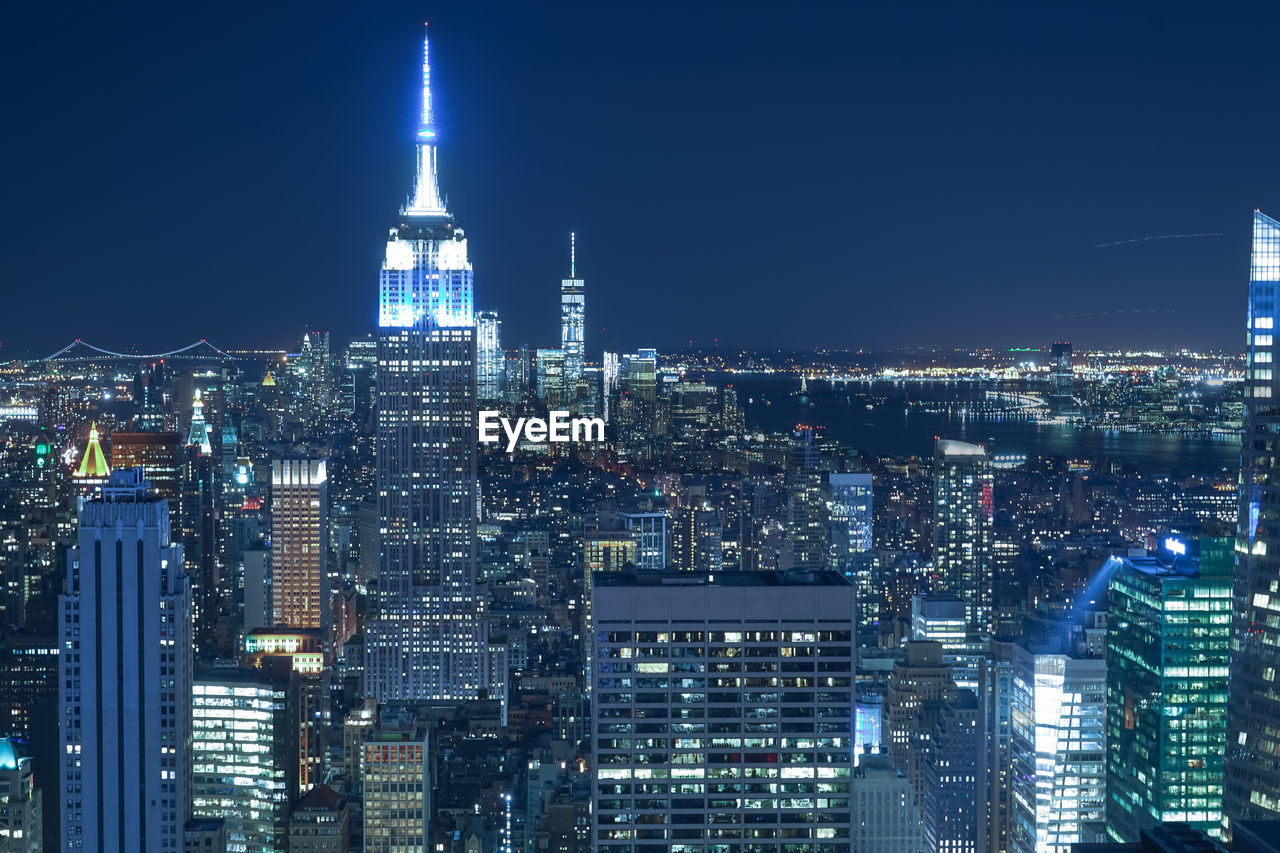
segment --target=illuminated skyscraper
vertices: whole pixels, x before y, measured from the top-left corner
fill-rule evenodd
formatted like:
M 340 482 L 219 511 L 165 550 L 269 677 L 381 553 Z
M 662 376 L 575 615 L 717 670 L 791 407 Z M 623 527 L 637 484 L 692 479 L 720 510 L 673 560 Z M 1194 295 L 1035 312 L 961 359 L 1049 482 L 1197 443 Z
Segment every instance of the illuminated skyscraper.
M 1049 384 L 1049 392 L 1052 405 L 1055 411 L 1070 409 L 1074 404 L 1074 380 L 1072 356 L 1072 345 L 1068 342 L 1056 342 L 1052 345 Z
M 576 244 L 575 235 L 571 234 L 571 248 L 570 277 L 561 281 L 561 349 L 564 354 L 564 383 L 571 396 L 583 374 L 584 364 L 585 294 L 585 281 L 576 276 Z
M 230 849 L 253 852 L 285 849 L 288 810 L 298 791 L 298 677 L 279 661 L 261 670 L 214 670 L 196 675 L 193 690 L 192 759 L 192 798 L 195 817 L 224 819 Z
M 59 656 L 62 691 L 59 713 L 64 758 L 61 791 L 61 823 L 64 842 L 75 841 L 75 848 L 110 853 L 178 853 L 190 807 L 192 676 L 192 602 L 180 546 L 171 543 L 167 501 L 152 494 L 139 469 L 115 469 L 99 498 L 81 504 L 78 547 L 68 553 L 66 592 L 59 600 L 65 651 Z
M 1280 594 L 1275 586 L 1280 570 L 1280 444 L 1275 437 L 1280 430 L 1280 378 L 1275 364 L 1277 300 L 1280 295 L 1280 222 L 1255 210 L 1246 340 L 1246 370 L 1244 388 L 1244 425 L 1235 570 L 1227 749 L 1225 768 L 1224 810 L 1227 821 L 1280 819 L 1280 727 L 1280 683 L 1274 676 L 1280 668 Z
M 864 473 L 831 473 L 828 478 L 830 493 L 828 510 L 831 568 L 843 574 L 853 582 L 857 590 L 859 637 L 874 636 L 878 622 L 880 593 L 872 580 L 872 475 Z
M 1105 730 L 1107 677 L 1105 660 L 1087 655 L 1081 641 L 1064 636 L 1043 641 L 1022 641 L 1014 650 L 1012 710 L 1012 816 L 1009 848 L 1015 853 L 1069 853 L 1074 845 L 1105 840 Z
M 939 439 L 936 444 L 934 479 L 934 560 L 936 580 L 931 591 L 954 594 L 966 602 L 968 630 L 974 633 L 988 633 L 992 616 L 994 599 L 994 580 L 992 572 L 993 482 L 990 458 L 982 446 L 958 441 Z
M 1222 758 L 1226 743 L 1226 703 L 1233 558 L 1231 539 L 1201 538 L 1198 560 L 1185 556 L 1173 558 L 1111 558 L 1101 571 L 1110 577 L 1107 596 L 1107 824 L 1110 835 L 1118 841 L 1137 842 L 1142 830 L 1172 819 L 1215 834 L 1221 827 Z
M 537 395 L 549 409 L 564 408 L 570 400 L 571 385 L 567 382 L 566 355 L 562 349 L 537 349 L 536 354 L 537 367 L 536 378 L 536 389 Z
M 328 540 L 327 487 L 327 459 L 277 459 L 272 461 L 272 574 L 273 624 L 295 629 L 322 628 L 328 624 L 329 599 L 327 562 Z
M 476 490 L 476 343 L 473 307 L 473 274 L 465 237 L 444 206 L 436 180 L 436 127 L 431 104 L 428 42 L 424 39 L 422 111 L 417 140 L 417 176 L 414 190 L 388 240 L 380 280 L 377 389 L 376 463 L 381 549 L 373 616 L 366 625 L 365 688 L 377 700 L 474 698 L 487 686 L 485 606 L 475 587 Z
M 501 396 L 506 363 L 505 354 L 501 345 L 501 321 L 496 312 L 477 312 L 475 316 L 477 333 L 477 395 L 480 400 L 498 400 Z

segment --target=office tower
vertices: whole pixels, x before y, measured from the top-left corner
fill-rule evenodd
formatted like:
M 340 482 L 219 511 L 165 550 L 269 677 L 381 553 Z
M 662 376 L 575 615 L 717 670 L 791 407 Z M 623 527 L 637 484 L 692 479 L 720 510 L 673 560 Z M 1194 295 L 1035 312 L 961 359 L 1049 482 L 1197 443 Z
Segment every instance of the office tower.
M 213 670 L 196 673 L 193 686 L 192 737 L 192 804 L 195 817 L 223 819 L 230 849 L 248 851 L 272 851 L 286 848 L 288 810 L 298 791 L 298 675 L 275 661 L 261 670 Z
M 714 573 L 722 569 L 722 527 L 719 512 L 707 504 L 703 497 L 690 505 L 678 507 L 673 511 L 672 567 L 678 570 L 705 573 Z
M 425 721 L 419 719 L 410 707 L 394 704 L 381 709 L 377 726 L 369 731 L 363 745 L 363 825 L 364 853 L 399 853 L 403 851 L 426 850 L 431 809 L 431 766 L 428 746 L 429 734 Z
M 979 700 L 981 713 L 979 724 L 984 740 L 979 778 L 983 787 L 978 799 L 980 807 L 978 834 L 978 853 L 1003 853 L 1009 849 L 1011 809 L 1012 673 L 1014 646 L 1013 642 L 991 639 L 987 653 L 979 664 Z
M 665 568 L 667 563 L 668 542 L 667 527 L 668 519 L 665 511 L 633 511 L 618 513 L 625 529 L 634 535 L 637 545 L 636 568 L 642 570 L 660 570 Z
M 935 853 L 972 853 L 977 850 L 977 844 L 982 787 L 978 781 L 983 739 L 979 724 L 980 712 L 977 698 L 971 690 L 960 689 L 953 700 L 945 705 L 932 738 L 932 747 L 927 758 L 925 771 L 924 826 L 926 849 Z
M 786 465 L 787 505 L 787 533 L 792 551 L 792 566 L 812 571 L 826 569 L 830 564 L 829 524 L 826 485 L 827 477 L 826 464 L 814 439 L 813 427 L 801 425 L 794 432 Z
M 531 357 L 528 345 L 522 344 L 516 351 L 516 357 L 508 358 L 506 364 L 506 390 L 505 397 L 508 402 L 519 402 L 532 388 Z
M 299 355 L 293 366 L 299 375 L 300 384 L 306 402 L 305 421 L 316 426 L 327 413 L 333 397 L 330 338 L 330 333 L 306 331 L 301 340 Z
M 57 723 L 59 641 L 57 636 L 33 633 L 23 628 L 0 638 L 0 734 L 12 736 L 24 741 L 33 741 L 36 730 L 43 724 Z
M 273 628 L 274 612 L 272 588 L 271 552 L 265 548 L 247 548 L 243 555 L 243 579 L 244 589 L 242 626 L 245 632 Z
M 350 806 L 346 799 L 324 783 L 312 787 L 294 806 L 289 821 L 288 845 L 289 853 L 350 853 Z
M 583 547 L 584 594 L 583 609 L 583 638 L 586 679 L 586 689 L 589 695 L 592 686 L 593 622 L 591 606 L 593 591 L 593 579 L 595 574 L 605 572 L 621 572 L 628 564 L 634 571 L 638 557 L 636 538 L 631 532 L 597 532 L 586 536 Z
M 599 853 L 701 849 L 706 845 L 731 844 L 758 851 L 815 850 L 850 852 L 850 808 L 854 589 L 843 576 L 825 571 L 816 573 L 738 572 L 704 576 L 681 572 L 596 575 L 594 586 L 596 682 L 592 705 L 593 843 Z
M 626 390 L 631 397 L 637 400 L 652 403 L 656 398 L 656 349 L 642 349 L 636 353 L 624 356 L 625 365 L 621 367 L 625 381 Z
M 1199 558 L 1111 558 L 1101 571 L 1110 577 L 1107 596 L 1107 824 L 1110 835 L 1118 841 L 1137 841 L 1141 830 L 1166 821 L 1179 821 L 1216 835 L 1222 824 L 1223 754 L 1227 743 L 1226 716 L 1234 539 L 1204 538 L 1199 541 Z
M 940 438 L 936 443 L 934 479 L 934 572 L 936 579 L 930 590 L 957 595 L 966 602 L 969 633 L 989 633 L 994 601 L 994 581 L 992 570 L 993 481 L 989 456 L 982 446 Z
M 31 758 L 19 757 L 14 741 L 7 738 L 0 738 L 0 851 L 7 853 L 41 853 L 43 849 L 42 813 L 43 799 L 41 789 L 35 785 Z
M 1275 364 L 1277 301 L 1280 296 L 1280 222 L 1256 210 L 1253 219 L 1252 257 L 1247 321 L 1244 396 L 1244 435 L 1240 486 L 1233 616 L 1224 807 L 1227 822 L 1280 819 L 1280 730 L 1274 723 L 1280 716 L 1280 684 L 1273 676 L 1280 667 L 1280 623 L 1273 616 L 1277 594 L 1274 581 L 1280 572 L 1280 481 L 1272 473 L 1280 463 L 1280 446 L 1264 436 L 1280 429 L 1280 375 Z
M 475 587 L 476 491 L 476 346 L 472 299 L 473 275 L 465 237 L 444 206 L 437 183 L 435 122 L 431 107 L 428 42 L 424 39 L 422 112 L 417 144 L 417 175 L 414 193 L 389 236 L 380 280 L 377 442 L 376 462 L 381 544 L 378 579 L 365 632 L 365 690 L 380 701 L 417 698 L 460 699 L 475 698 L 488 684 L 485 606 Z
M 114 432 L 110 438 L 110 468 L 114 470 L 125 468 L 141 467 L 147 480 L 159 496 L 169 501 L 172 516 L 178 511 L 180 456 L 178 435 L 174 432 Z M 177 522 L 176 517 L 171 517 L 171 522 Z
M 904 772 L 912 787 L 913 803 L 918 809 L 923 807 L 924 776 L 933 734 L 946 704 L 955 697 L 957 689 L 953 679 L 951 666 L 944 662 L 942 645 L 936 642 L 911 640 L 904 644 L 901 659 L 895 662 L 889 678 L 884 705 L 884 733 L 894 765 Z
M 1014 648 L 1012 708 L 1012 804 L 1010 850 L 1014 853 L 1070 853 L 1073 844 L 1102 841 L 1105 837 L 1105 777 L 1106 660 L 1089 656 L 1080 640 L 1066 634 L 1038 640 L 1025 638 Z
M 323 628 L 329 624 L 327 459 L 295 458 L 272 460 L 272 586 L 273 624 L 293 629 Z
M 872 475 L 863 473 L 833 473 L 828 475 L 829 498 L 828 515 L 831 568 L 851 579 L 857 589 L 858 605 L 859 637 L 874 638 L 879 622 L 880 591 L 875 586 L 873 577 L 872 502 L 873 492 Z
M 378 721 L 377 705 L 372 698 L 366 697 L 362 705 L 351 710 L 343 721 L 343 746 L 344 768 L 356 792 L 360 792 L 363 780 L 363 745 L 367 732 L 376 726 Z
M 182 843 L 183 825 L 190 812 L 190 728 L 192 700 L 192 594 L 183 570 L 181 547 L 172 543 L 167 501 L 152 494 L 140 468 L 116 469 L 99 497 L 82 503 L 79 521 L 79 545 L 68 553 L 66 592 L 59 600 L 65 652 L 59 656 L 62 691 L 59 712 L 65 761 L 60 788 L 63 837 L 88 850 L 116 853 L 176 853 Z
M 943 650 L 943 661 L 952 667 L 952 675 L 958 687 L 976 691 L 978 687 L 978 671 L 989 641 L 967 633 L 967 604 L 955 595 L 939 593 L 912 596 L 911 615 L 911 639 L 916 640 L 929 640 L 941 643 Z
M 183 838 L 183 853 L 205 853 L 228 850 L 228 840 L 225 822 L 221 819 L 204 818 L 190 820 L 184 825 Z
M 221 587 L 217 553 L 216 519 L 217 511 L 216 501 L 220 491 L 215 458 L 208 448 L 206 428 L 201 427 L 207 442 L 201 444 L 190 443 L 181 449 L 179 475 L 179 519 L 180 539 L 187 575 L 191 583 L 196 645 L 201 648 L 211 647 L 215 641 L 223 591 Z
M 1068 342 L 1056 342 L 1052 344 L 1049 381 L 1049 395 L 1054 411 L 1070 410 L 1074 402 L 1074 379 L 1072 357 L 1072 345 Z
M 922 827 L 918 811 L 913 804 L 913 794 L 911 784 L 904 774 L 895 767 L 886 753 L 863 755 L 853 775 L 851 788 L 852 814 L 852 849 L 858 853 L 922 853 Z
M 491 401 L 501 399 L 505 375 L 505 355 L 501 343 L 501 320 L 496 312 L 475 312 L 477 347 L 477 396 L 479 400 Z
M 569 387 L 565 367 L 565 351 L 560 349 L 537 349 L 536 354 L 536 392 L 539 399 L 550 409 L 565 408 L 569 399 Z
M 210 429 L 205 419 L 203 398 L 201 389 L 197 387 L 194 391 L 191 417 L 186 445 L 198 447 L 201 453 L 207 455 L 212 453 L 212 446 Z
M 561 281 L 560 313 L 561 323 L 561 350 L 564 354 L 564 374 L 566 387 L 572 392 L 583 375 L 585 350 L 584 346 L 585 316 L 585 281 L 576 276 L 576 237 L 571 233 L 570 277 Z
M 605 351 L 602 355 L 602 404 L 601 415 L 608 423 L 615 408 L 615 401 L 620 382 L 620 362 L 618 353 Z

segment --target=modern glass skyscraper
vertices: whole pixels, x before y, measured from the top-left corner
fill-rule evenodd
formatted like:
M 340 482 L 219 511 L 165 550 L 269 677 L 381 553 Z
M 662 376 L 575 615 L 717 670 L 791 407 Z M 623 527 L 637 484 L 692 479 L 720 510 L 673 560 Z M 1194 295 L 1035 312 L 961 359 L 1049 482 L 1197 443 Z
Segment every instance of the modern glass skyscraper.
M 585 281 L 576 276 L 576 237 L 571 233 L 571 252 L 570 277 L 561 281 L 561 349 L 564 354 L 564 382 L 571 399 L 575 397 L 577 384 L 582 377 L 584 366 L 585 294 Z
M 831 568 L 843 574 L 853 582 L 857 590 L 858 628 L 860 638 L 874 636 L 879 616 L 879 592 L 872 582 L 872 493 L 873 489 L 872 476 L 866 473 L 831 473 L 828 478 L 830 490 L 828 509 Z
M 1010 849 L 1016 853 L 1069 853 L 1075 844 L 1103 841 L 1105 834 L 1105 759 L 1106 661 L 1087 654 L 1082 641 L 1065 635 L 1043 642 L 1024 640 L 1014 649 L 1012 711 L 1012 810 Z
M 1185 822 L 1212 834 L 1221 829 L 1222 757 L 1226 741 L 1227 671 L 1232 582 L 1232 541 L 1205 537 L 1200 543 L 1199 561 L 1185 557 L 1169 560 L 1112 557 L 1102 571 L 1111 576 L 1108 587 L 1107 688 L 1107 827 L 1113 839 L 1136 843 L 1141 831 L 1165 821 Z
M 1280 718 L 1280 683 L 1274 675 L 1280 667 L 1280 593 L 1280 475 L 1280 412 L 1275 371 L 1277 296 L 1280 291 L 1280 222 L 1255 210 L 1247 323 L 1244 415 L 1231 652 L 1227 750 L 1225 768 L 1224 812 L 1228 821 L 1280 819 L 1280 730 L 1274 722 Z
M 955 594 L 966 602 L 968 630 L 974 633 L 989 633 L 993 610 L 994 580 L 992 572 L 993 482 L 989 455 L 982 446 L 958 441 L 940 439 L 936 442 L 934 512 L 934 562 L 937 579 L 931 591 Z
M 207 671 L 196 675 L 193 688 L 192 759 L 192 806 L 195 817 L 225 820 L 230 849 L 252 853 L 285 849 L 289 806 L 298 794 L 298 675 L 277 664 L 262 670 Z
M 376 463 L 381 547 L 373 616 L 366 625 L 365 692 L 379 700 L 473 698 L 486 687 L 487 631 L 484 604 L 475 586 L 476 491 L 476 336 L 473 307 L 473 277 L 465 236 L 443 204 L 436 175 L 436 132 L 431 103 L 428 45 L 424 39 L 422 112 L 417 141 L 417 174 L 414 192 L 390 233 L 380 279 L 377 386 Z
M 477 312 L 475 316 L 477 332 L 477 395 L 480 400 L 497 400 L 501 398 L 503 379 L 505 372 L 505 356 L 501 343 L 501 320 L 496 312 Z

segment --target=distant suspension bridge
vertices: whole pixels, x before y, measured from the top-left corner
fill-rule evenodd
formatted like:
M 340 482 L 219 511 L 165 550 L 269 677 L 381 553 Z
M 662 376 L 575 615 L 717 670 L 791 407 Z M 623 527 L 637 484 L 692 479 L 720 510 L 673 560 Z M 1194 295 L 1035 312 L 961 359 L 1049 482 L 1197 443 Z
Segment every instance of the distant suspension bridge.
M 216 347 L 204 339 L 171 351 L 156 353 L 123 353 L 101 348 L 78 339 L 40 360 L 46 362 L 66 362 L 119 360 L 146 361 L 164 359 L 177 359 L 206 361 L 217 360 L 239 360 L 235 357 Z

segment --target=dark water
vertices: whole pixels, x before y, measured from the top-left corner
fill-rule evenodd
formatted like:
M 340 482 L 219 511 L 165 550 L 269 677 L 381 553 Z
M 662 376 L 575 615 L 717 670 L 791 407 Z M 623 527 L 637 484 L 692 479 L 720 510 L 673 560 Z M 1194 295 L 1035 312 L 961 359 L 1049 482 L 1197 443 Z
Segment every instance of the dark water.
M 985 444 L 991 452 L 1125 461 L 1149 473 L 1206 474 L 1239 469 L 1239 441 L 1083 429 L 1062 425 L 1038 424 L 1015 416 L 961 414 L 967 403 L 981 402 L 990 386 L 973 383 L 896 383 L 853 384 L 835 388 L 823 381 L 812 382 L 809 394 L 800 397 L 798 379 L 743 379 L 739 377 L 716 380 L 734 385 L 751 430 L 788 431 L 799 423 L 825 427 L 827 435 L 846 445 L 875 455 L 931 456 L 935 436 Z M 935 408 L 951 402 L 951 413 L 926 411 L 920 404 Z

